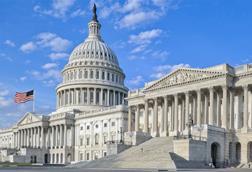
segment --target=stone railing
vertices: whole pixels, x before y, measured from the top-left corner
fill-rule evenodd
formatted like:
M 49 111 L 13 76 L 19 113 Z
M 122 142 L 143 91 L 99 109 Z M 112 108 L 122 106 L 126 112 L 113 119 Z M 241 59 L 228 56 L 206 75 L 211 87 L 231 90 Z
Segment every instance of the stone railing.
M 52 120 L 63 118 L 74 118 L 74 114 L 69 113 L 65 112 L 64 113 L 60 113 L 52 115 L 50 118 Z
M 98 109 L 95 109 L 79 113 L 78 112 L 78 116 L 84 116 L 97 113 L 105 112 L 109 112 L 120 108 L 121 109 L 126 106 L 120 105 L 115 105 L 117 106 L 106 107 Z
M 134 90 L 128 92 L 128 97 L 137 96 L 144 95 L 142 91 L 144 89 L 138 89 Z

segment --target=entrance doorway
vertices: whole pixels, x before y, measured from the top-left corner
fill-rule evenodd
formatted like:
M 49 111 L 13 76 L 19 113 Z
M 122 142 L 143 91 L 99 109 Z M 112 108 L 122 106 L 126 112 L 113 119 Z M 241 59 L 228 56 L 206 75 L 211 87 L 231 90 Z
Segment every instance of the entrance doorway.
M 241 159 L 241 145 L 238 141 L 235 146 L 236 154 L 235 153 L 236 163 L 240 163 Z
M 212 162 L 214 166 L 215 167 L 219 167 L 220 163 L 219 165 L 220 159 L 220 147 L 219 143 L 215 142 L 213 144 L 212 142 L 211 149 L 211 154 Z
M 251 140 L 248 144 L 248 148 L 247 146 L 248 150 L 248 161 L 251 162 L 252 162 L 252 142 Z
M 45 154 L 44 157 L 44 163 L 47 164 L 48 164 L 48 154 Z

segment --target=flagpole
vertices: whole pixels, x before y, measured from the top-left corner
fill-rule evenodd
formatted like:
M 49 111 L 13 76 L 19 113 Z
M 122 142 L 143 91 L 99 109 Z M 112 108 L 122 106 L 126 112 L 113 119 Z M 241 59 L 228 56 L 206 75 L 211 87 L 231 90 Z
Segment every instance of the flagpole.
M 33 90 L 33 113 L 35 113 L 35 90 Z

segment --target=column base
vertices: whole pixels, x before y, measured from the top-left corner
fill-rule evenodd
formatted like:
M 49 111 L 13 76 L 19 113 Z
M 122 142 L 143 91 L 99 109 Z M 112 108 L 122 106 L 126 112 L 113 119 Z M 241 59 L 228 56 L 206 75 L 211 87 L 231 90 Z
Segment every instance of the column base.
M 241 129 L 241 133 L 248 133 L 248 127 L 244 127 L 242 128 Z
M 162 137 L 167 137 L 168 136 L 168 132 L 161 132 L 160 135 Z
M 158 137 L 158 133 L 156 132 L 152 132 L 151 135 L 153 137 Z
M 170 136 L 178 136 L 178 131 L 171 131 L 170 134 Z

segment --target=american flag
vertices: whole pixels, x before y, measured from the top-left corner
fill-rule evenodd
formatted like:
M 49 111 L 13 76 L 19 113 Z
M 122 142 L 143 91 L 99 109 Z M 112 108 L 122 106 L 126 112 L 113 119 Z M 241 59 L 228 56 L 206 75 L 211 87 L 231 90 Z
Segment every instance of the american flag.
M 33 100 L 34 91 L 32 89 L 31 91 L 25 92 L 19 93 L 21 92 L 16 92 L 15 97 L 15 103 L 19 103 L 17 104 L 21 103 L 25 103 L 25 102 Z

